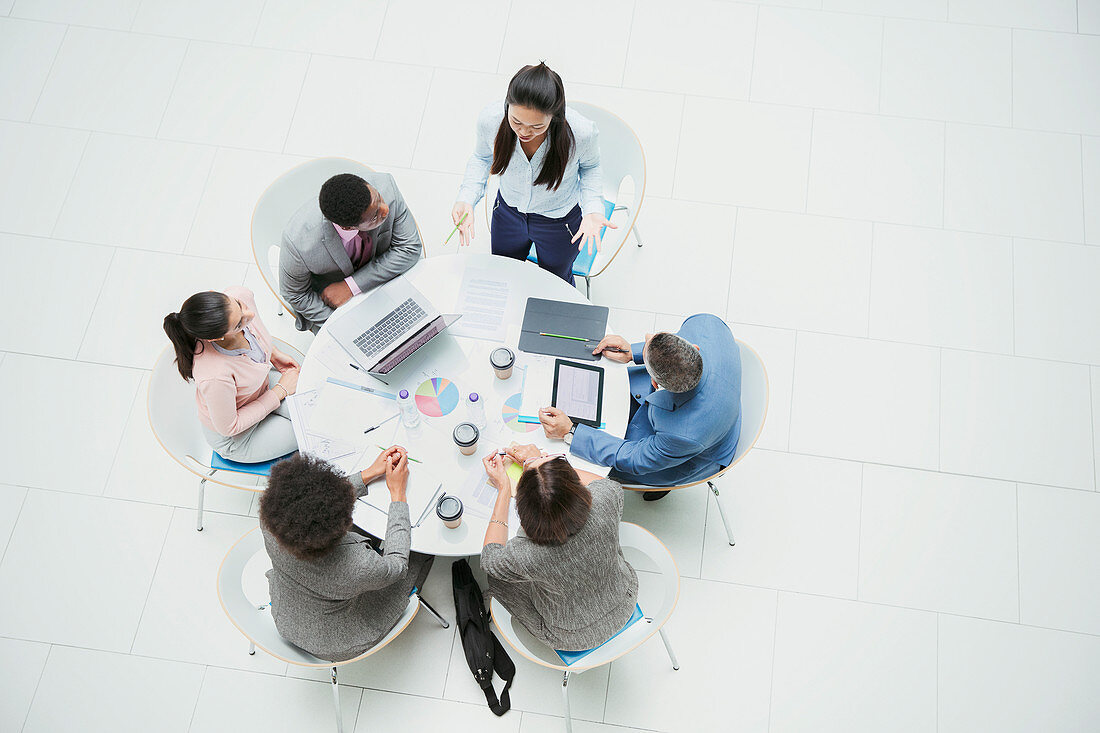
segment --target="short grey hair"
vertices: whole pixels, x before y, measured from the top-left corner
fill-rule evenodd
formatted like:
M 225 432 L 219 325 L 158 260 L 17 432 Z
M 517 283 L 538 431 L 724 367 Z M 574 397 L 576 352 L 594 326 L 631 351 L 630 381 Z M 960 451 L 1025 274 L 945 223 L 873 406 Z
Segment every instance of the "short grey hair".
M 662 332 L 654 335 L 649 341 L 645 355 L 645 365 L 650 375 L 659 386 L 674 393 L 686 392 L 697 387 L 702 377 L 703 365 L 701 354 L 691 343 L 676 334 Z

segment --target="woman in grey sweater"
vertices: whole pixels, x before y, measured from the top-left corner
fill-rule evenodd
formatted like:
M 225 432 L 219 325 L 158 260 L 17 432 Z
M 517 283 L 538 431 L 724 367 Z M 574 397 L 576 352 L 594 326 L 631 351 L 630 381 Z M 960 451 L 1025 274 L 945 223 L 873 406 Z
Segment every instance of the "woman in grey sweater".
M 335 472 L 326 462 L 300 455 L 274 465 L 260 505 L 260 521 L 266 549 L 273 565 L 268 574 L 272 613 L 278 631 L 286 640 L 322 659 L 341 662 L 369 650 L 389 632 L 405 612 L 411 591 L 423 582 L 434 558 L 410 552 L 411 531 L 406 492 L 409 464 L 404 448 L 394 446 L 382 452 L 366 470 L 346 478 Z M 368 492 L 367 484 L 383 478 L 391 499 L 383 555 L 373 548 L 370 537 L 353 531 L 352 514 L 355 500 Z
M 490 593 L 539 640 L 557 650 L 580 651 L 601 645 L 623 628 L 635 610 L 638 588 L 636 572 L 626 561 L 619 544 L 618 530 L 623 508 L 623 487 L 614 481 L 572 468 L 564 455 L 543 455 L 534 445 L 509 448 L 509 458 L 525 465 L 514 492 L 522 531 L 509 541 L 508 536 L 509 503 L 513 494 L 504 458 L 494 453 L 483 460 L 486 472 L 499 493 L 484 541 L 481 565 L 488 575 Z

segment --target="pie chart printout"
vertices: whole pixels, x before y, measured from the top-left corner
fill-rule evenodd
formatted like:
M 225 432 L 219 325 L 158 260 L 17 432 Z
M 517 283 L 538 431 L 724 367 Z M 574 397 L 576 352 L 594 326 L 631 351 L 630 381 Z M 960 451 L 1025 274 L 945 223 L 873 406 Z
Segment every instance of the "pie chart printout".
M 539 428 L 539 424 L 523 423 L 518 420 L 522 403 L 523 393 L 519 392 L 509 397 L 505 402 L 502 408 L 502 418 L 505 425 L 510 429 L 518 433 L 525 433 L 530 432 Z
M 461 399 L 460 391 L 450 380 L 442 377 L 433 377 L 420 384 L 415 393 L 415 404 L 422 414 L 432 417 L 441 417 L 449 414 L 457 407 Z

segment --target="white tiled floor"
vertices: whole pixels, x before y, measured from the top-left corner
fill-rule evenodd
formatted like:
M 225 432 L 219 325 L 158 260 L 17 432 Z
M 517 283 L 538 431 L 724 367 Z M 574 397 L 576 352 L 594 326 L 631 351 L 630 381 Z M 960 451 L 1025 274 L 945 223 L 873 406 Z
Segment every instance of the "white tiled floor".
M 1100 728 L 1100 570 L 1094 544 L 1100 533 L 1100 18 L 1099 0 L 717 0 L 585 2 L 284 0 L 0 0 L 0 244 L 8 306 L 0 320 L 0 466 L 0 731 L 291 731 L 332 729 L 333 710 L 325 673 L 293 668 L 248 646 L 222 614 L 213 587 L 218 563 L 233 540 L 255 525 L 256 495 L 209 485 L 204 533 L 193 531 L 196 481 L 160 450 L 145 417 L 145 374 L 164 345 L 161 318 L 195 290 L 250 283 L 273 331 L 306 348 L 310 340 L 279 319 L 251 260 L 250 221 L 254 202 L 274 176 L 309 155 L 347 155 L 395 175 L 433 255 L 438 254 L 481 106 L 500 97 L 517 67 L 543 59 L 563 73 L 570 98 L 604 106 L 634 126 L 646 152 L 648 183 L 639 221 L 647 246 L 625 248 L 591 294 L 627 336 L 676 327 L 687 314 L 714 311 L 763 356 L 770 382 L 769 416 L 755 452 L 718 483 L 738 544 L 728 547 L 713 498 L 702 486 L 651 504 L 629 495 L 624 517 L 654 531 L 672 550 L 682 573 L 680 601 L 667 629 L 682 666 L 675 672 L 657 641 L 570 682 L 577 733 L 641 731 L 1094 731 Z M 540 733 L 562 730 L 559 676 L 519 658 L 512 713 L 494 718 L 468 671 L 455 634 L 421 617 L 389 649 L 340 673 L 347 731 L 409 728 Z M 449 562 L 440 561 L 425 586 L 427 599 L 452 619 Z M 489 250 L 480 208 L 475 250 Z

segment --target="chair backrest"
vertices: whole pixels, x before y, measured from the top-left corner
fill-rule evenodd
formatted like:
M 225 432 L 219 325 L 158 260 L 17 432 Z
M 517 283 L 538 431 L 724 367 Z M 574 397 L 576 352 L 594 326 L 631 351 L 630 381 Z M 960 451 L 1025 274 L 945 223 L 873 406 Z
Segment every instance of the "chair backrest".
M 635 649 L 656 633 L 667 622 L 678 601 L 680 582 L 680 574 L 671 553 L 653 534 L 635 524 L 621 521 L 619 528 L 619 540 L 624 551 L 634 551 L 645 556 L 658 572 L 639 572 L 639 598 L 644 616 L 652 621 L 640 620 L 589 654 L 570 665 L 566 665 L 557 654 L 530 634 L 497 599 L 493 599 L 489 605 L 493 621 L 505 641 L 521 655 L 542 666 L 560 670 L 582 671 L 607 664 Z
M 322 184 L 332 176 L 342 173 L 353 173 L 361 175 L 375 172 L 370 167 L 350 159 L 338 157 L 327 157 L 307 161 L 288 170 L 271 183 L 257 201 L 252 218 L 251 233 L 254 257 L 261 274 L 271 291 L 289 313 L 294 313 L 293 309 L 282 297 L 279 291 L 279 252 L 283 232 L 290 219 L 306 201 L 317 197 Z
M 229 619 L 243 635 L 268 654 L 288 663 L 309 667 L 334 667 L 352 663 L 377 652 L 405 629 L 416 614 L 420 604 L 417 596 L 413 593 L 403 615 L 387 635 L 368 651 L 354 658 L 340 662 L 323 660 L 289 643 L 279 634 L 267 604 L 261 607 L 248 598 L 245 592 L 245 572 L 251 570 L 264 571 L 271 566 L 267 561 L 260 528 L 254 528 L 239 539 L 226 554 L 218 570 L 217 587 L 220 602 Z M 264 563 L 252 563 L 253 557 L 264 553 Z

